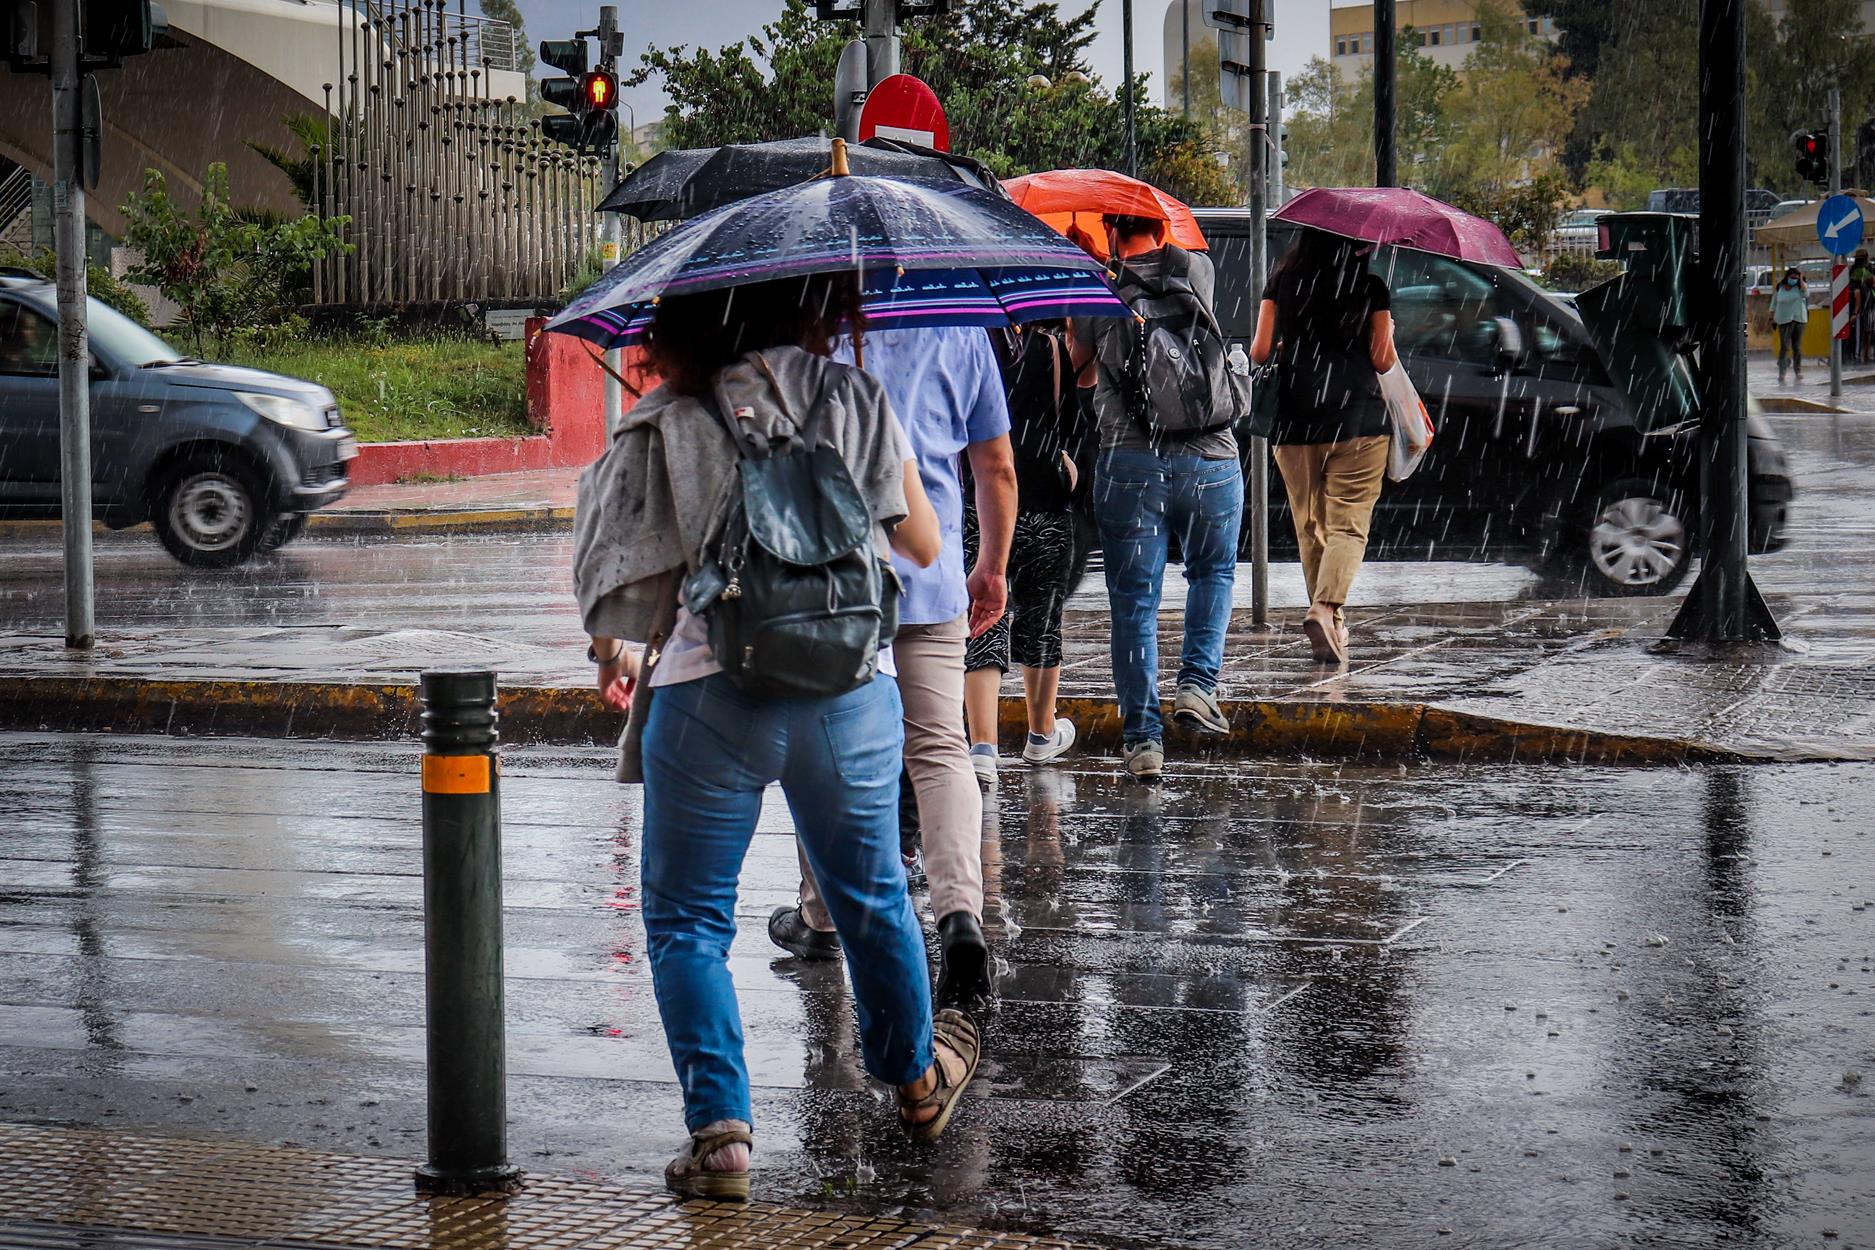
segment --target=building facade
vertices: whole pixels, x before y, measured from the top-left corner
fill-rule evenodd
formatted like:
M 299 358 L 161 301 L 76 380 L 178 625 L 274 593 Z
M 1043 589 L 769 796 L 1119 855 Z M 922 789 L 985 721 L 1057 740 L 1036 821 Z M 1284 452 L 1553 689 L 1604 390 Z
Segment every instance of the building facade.
M 1401 33 L 1412 27 L 1423 53 L 1438 63 L 1458 70 L 1482 36 L 1478 0 L 1396 0 L 1396 24 Z M 1372 65 L 1374 49 L 1373 5 L 1369 3 L 1339 5 L 1331 9 L 1329 59 L 1347 81 L 1352 81 Z M 1548 37 L 1556 35 L 1553 19 L 1524 16 L 1520 5 L 1512 1 L 1505 6 L 1523 21 L 1532 34 Z

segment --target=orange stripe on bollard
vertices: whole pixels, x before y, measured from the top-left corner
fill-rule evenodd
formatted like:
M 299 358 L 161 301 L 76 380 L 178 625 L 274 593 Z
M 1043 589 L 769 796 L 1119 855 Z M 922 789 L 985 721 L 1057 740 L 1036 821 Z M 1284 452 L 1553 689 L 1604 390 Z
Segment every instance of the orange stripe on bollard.
M 422 767 L 422 788 L 425 793 L 444 794 L 486 794 L 490 792 L 492 772 L 491 757 L 486 755 L 454 756 L 424 755 Z

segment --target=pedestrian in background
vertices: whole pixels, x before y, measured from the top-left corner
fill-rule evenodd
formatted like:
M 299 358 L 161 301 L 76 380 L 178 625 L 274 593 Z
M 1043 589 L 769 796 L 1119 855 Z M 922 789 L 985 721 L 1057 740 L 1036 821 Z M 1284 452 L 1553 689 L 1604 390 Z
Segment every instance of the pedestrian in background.
M 1390 425 L 1377 376 L 1396 363 L 1388 287 L 1366 264 L 1367 246 L 1320 230 L 1305 229 L 1272 274 L 1263 294 L 1251 356 L 1258 363 L 1277 362 L 1277 407 L 1270 441 L 1290 505 L 1310 607 L 1302 625 L 1317 663 L 1346 663 L 1348 638 L 1343 610 L 1364 558 L 1372 512 L 1380 492 L 1388 459 Z
M 907 432 L 925 490 L 939 518 L 942 540 L 938 560 L 927 569 L 901 559 L 894 562 L 904 588 L 894 653 L 904 711 L 904 763 L 916 794 L 925 874 L 939 937 L 938 1006 L 981 1010 L 992 998 L 987 944 L 982 931 L 982 795 L 971 764 L 963 714 L 967 643 L 1001 619 L 1007 604 L 1006 567 L 1015 520 L 1017 491 L 1009 436 L 1010 422 L 996 355 L 982 329 L 949 327 L 884 331 L 866 335 L 864 369 L 882 383 Z M 798 907 L 776 909 L 768 929 L 774 944 L 805 960 L 835 958 L 841 951 L 833 920 L 821 901 L 813 874 L 804 867 Z M 968 458 L 985 539 L 966 576 L 960 456 Z
M 1871 358 L 1871 317 L 1875 315 L 1875 269 L 1871 269 L 1868 250 L 1862 249 L 1855 253 L 1848 276 L 1851 299 L 1851 318 L 1852 334 L 1851 359 L 1861 363 L 1868 363 Z
M 1215 274 L 1209 258 L 1165 242 L 1165 221 L 1129 216 L 1104 216 L 1118 290 L 1136 316 L 1076 322 L 1073 338 L 1074 361 L 1092 392 L 1092 416 L 1099 443 L 1092 502 L 1100 530 L 1111 617 L 1111 660 L 1121 714 L 1124 761 L 1131 776 L 1148 781 L 1162 776 L 1164 757 L 1158 666 L 1159 611 L 1171 536 L 1177 535 L 1187 587 L 1183 643 L 1172 718 L 1197 732 L 1224 735 L 1231 729 L 1215 697 L 1230 616 L 1243 503 L 1243 481 L 1231 426 L 1235 403 L 1189 408 L 1178 385 L 1153 384 L 1142 356 L 1171 367 L 1173 342 L 1181 356 L 1201 341 L 1212 346 L 1216 369 L 1226 369 L 1214 308 Z M 1208 379 L 1207 391 L 1228 393 L 1234 384 L 1221 374 Z
M 898 1090 L 900 1120 L 915 1137 L 935 1137 L 976 1068 L 976 1026 L 960 1012 L 932 1012 L 925 948 L 898 852 L 896 817 L 902 736 L 899 695 L 882 650 L 877 671 L 843 694 L 767 699 L 747 695 L 717 661 L 706 619 L 679 606 L 679 585 L 706 564 L 722 532 L 740 457 L 800 436 L 815 421 L 819 443 L 837 450 L 875 523 L 875 543 L 920 567 L 936 560 L 942 535 L 882 386 L 860 371 L 827 359 L 833 331 L 859 322 L 858 285 L 849 274 L 664 298 L 648 339 L 648 361 L 664 382 L 630 410 L 605 455 L 580 478 L 574 581 L 603 692 L 627 676 L 641 679 L 622 745 L 619 778 L 645 783 L 642 846 L 643 919 L 659 1011 L 682 1092 L 690 1143 L 666 1168 L 666 1185 L 684 1196 L 746 1200 L 753 1121 L 740 1015 L 726 957 L 736 933 L 737 882 L 769 784 L 780 782 L 833 924 L 854 953 L 849 966 L 866 1070 Z M 642 666 L 623 639 L 647 644 Z
M 1794 367 L 1796 380 L 1800 383 L 1802 366 L 1801 340 L 1809 318 L 1808 297 L 1798 268 L 1792 267 L 1786 270 L 1772 297 L 1772 317 L 1777 343 L 1777 360 L 1780 386 L 1785 383 L 1787 368 Z
M 1008 566 L 1009 608 L 996 624 L 970 642 L 966 658 L 966 708 L 972 763 L 985 786 L 994 784 L 998 767 L 998 702 L 1003 679 L 1013 663 L 1021 667 L 1027 714 L 1027 735 L 1020 755 L 1027 764 L 1040 765 L 1062 757 L 1076 741 L 1076 727 L 1056 710 L 1062 652 L 1061 628 L 1073 558 L 1074 525 L 1071 507 L 1081 485 L 1082 421 L 1064 323 L 1034 323 L 1006 335 L 1003 371 L 1012 428 L 1011 437 L 1018 490 L 1018 507 Z M 966 509 L 966 549 L 972 560 L 977 540 L 975 509 Z

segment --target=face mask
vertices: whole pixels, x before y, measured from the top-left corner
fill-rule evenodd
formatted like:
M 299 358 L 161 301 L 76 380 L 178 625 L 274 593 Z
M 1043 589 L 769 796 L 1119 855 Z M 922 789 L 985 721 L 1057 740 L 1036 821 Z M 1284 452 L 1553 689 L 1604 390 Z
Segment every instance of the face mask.
M 1794 278 L 1786 279 L 1785 285 L 1793 288 L 1798 285 L 1798 279 Z

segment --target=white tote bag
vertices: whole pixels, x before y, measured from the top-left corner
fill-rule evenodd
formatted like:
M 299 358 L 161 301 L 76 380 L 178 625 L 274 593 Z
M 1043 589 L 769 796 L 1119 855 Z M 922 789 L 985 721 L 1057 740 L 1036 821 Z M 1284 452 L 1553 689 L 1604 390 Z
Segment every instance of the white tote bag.
M 1390 445 L 1386 474 L 1390 480 L 1403 481 L 1413 473 L 1433 441 L 1434 429 L 1426 409 L 1398 359 L 1392 367 L 1378 375 L 1379 387 L 1389 415 Z

